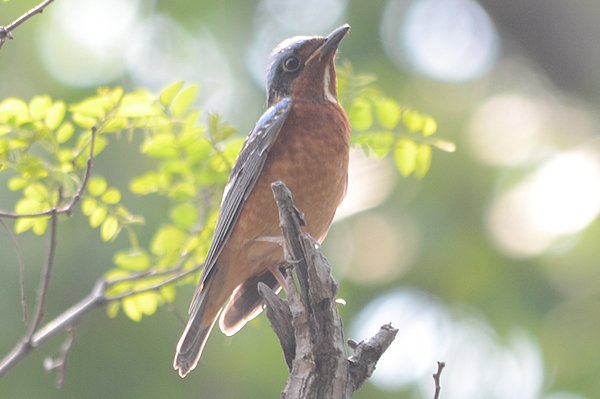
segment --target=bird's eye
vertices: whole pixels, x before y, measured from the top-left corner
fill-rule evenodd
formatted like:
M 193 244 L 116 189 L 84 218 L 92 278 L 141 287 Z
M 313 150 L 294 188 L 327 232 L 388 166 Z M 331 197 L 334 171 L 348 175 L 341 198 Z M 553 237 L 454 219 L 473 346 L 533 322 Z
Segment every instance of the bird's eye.
M 292 55 L 288 57 L 283 61 L 282 65 L 283 69 L 287 72 L 293 72 L 297 71 L 300 67 L 301 64 L 299 59 L 298 58 L 298 57 Z

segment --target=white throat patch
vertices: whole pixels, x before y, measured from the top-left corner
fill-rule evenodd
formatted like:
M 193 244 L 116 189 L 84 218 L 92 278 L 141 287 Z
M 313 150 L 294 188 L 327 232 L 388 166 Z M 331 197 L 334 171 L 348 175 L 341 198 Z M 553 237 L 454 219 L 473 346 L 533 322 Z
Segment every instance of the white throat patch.
M 335 96 L 333 94 L 330 89 L 331 79 L 330 65 L 327 65 L 326 69 L 325 69 L 323 86 L 324 88 L 324 95 L 325 99 L 333 103 L 337 104 L 337 100 Z

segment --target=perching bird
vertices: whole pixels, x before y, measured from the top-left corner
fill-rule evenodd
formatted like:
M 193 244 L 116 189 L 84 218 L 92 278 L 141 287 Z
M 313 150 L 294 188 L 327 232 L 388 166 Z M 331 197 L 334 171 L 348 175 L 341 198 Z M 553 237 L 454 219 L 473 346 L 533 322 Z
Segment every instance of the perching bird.
M 346 114 L 337 99 L 335 56 L 339 44 L 350 29 L 349 25 L 343 25 L 327 36 L 296 37 L 285 40 L 273 51 L 267 75 L 268 108 L 248 136 L 233 168 L 224 192 L 219 216 L 211 245 L 206 259 L 202 277 L 190 306 L 190 318 L 178 343 L 173 365 L 182 378 L 196 367 L 209 334 L 216 320 L 220 316 L 219 327 L 224 334 L 233 335 L 263 310 L 263 302 L 257 291 L 257 284 L 262 281 L 275 290 L 285 282 L 278 268 L 285 263 L 284 253 L 277 237 L 281 236 L 277 210 L 270 186 L 273 181 L 282 180 L 292 192 L 295 204 L 305 217 L 305 231 L 320 242 L 325 239 L 336 210 L 346 193 L 348 170 L 350 127 Z

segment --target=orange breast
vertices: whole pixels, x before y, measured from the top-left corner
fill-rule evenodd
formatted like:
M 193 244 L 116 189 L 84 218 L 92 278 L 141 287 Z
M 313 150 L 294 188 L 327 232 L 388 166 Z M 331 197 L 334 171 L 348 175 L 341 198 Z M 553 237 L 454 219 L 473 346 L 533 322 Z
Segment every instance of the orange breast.
M 246 269 L 242 279 L 262 271 L 271 265 L 283 261 L 283 255 L 280 247 L 275 244 L 253 241 L 257 238 L 280 236 L 278 213 L 271 191 L 271 183 L 278 180 L 283 181 L 291 191 L 297 208 L 304 213 L 307 233 L 320 241 L 324 239 L 336 210 L 346 192 L 349 150 L 349 126 L 345 113 L 339 105 L 324 101 L 318 102 L 300 101 L 295 102 L 277 139 L 270 151 L 264 168 L 258 181 L 244 207 L 222 256 L 231 257 L 237 262 L 246 263 L 237 267 Z

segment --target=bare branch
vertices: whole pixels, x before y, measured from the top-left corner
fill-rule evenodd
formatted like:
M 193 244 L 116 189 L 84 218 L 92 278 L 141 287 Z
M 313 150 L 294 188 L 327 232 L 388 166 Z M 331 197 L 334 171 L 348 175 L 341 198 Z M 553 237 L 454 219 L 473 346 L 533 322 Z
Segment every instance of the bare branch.
M 357 343 L 348 344 L 354 349 L 354 354 L 348 359 L 349 363 L 349 373 L 351 377 L 348 386 L 348 395 L 358 389 L 372 374 L 379 359 L 391 344 L 395 338 L 398 331 L 390 323 L 382 326 L 375 336 Z
M 66 375 L 67 360 L 74 343 L 74 335 L 73 328 L 68 328 L 67 331 L 68 334 L 66 339 L 61 346 L 59 355 L 54 358 L 49 357 L 44 360 L 44 367 L 46 371 L 51 372 L 57 372 L 56 381 L 56 385 L 57 389 L 62 389 L 64 386 Z
M 55 212 L 51 217 L 49 239 L 49 246 L 47 258 L 40 277 L 40 282 L 38 288 L 37 297 L 34 314 L 31 321 L 26 338 L 30 343 L 34 333 L 39 326 L 43 318 L 45 311 L 45 304 L 55 256 L 57 227 L 57 216 Z
M 105 299 L 108 301 L 117 301 L 125 298 L 143 293 L 160 289 L 162 287 L 172 283 L 179 280 L 200 270 L 203 265 L 200 265 L 196 267 L 188 270 L 182 271 L 178 268 L 176 274 L 158 283 L 150 285 L 146 287 L 140 289 L 134 290 L 129 290 L 119 294 L 111 296 L 107 296 Z M 159 273 L 155 274 L 158 275 Z
M 437 364 L 437 369 L 436 373 L 433 374 L 433 376 L 435 387 L 434 399 L 439 399 L 439 397 L 441 390 L 440 380 L 442 372 L 445 366 L 445 362 L 442 362 L 438 361 Z
M 286 299 L 279 298 L 265 285 L 259 285 L 258 290 L 267 305 L 267 315 L 280 341 L 290 371 L 287 383 L 282 395 L 283 399 L 320 398 L 345 399 L 350 397 L 372 373 L 379 358 L 392 342 L 397 332 L 391 325 L 385 325 L 373 338 L 354 345 L 354 355 L 347 359 L 341 320 L 336 304 L 337 284 L 331 275 L 330 265 L 320 251 L 318 243 L 301 230 L 303 219 L 301 212 L 294 207 L 290 192 L 282 182 L 276 182 L 271 185 L 279 211 L 280 225 L 284 239 L 284 251 L 290 259 L 299 288 L 287 270 L 288 294 Z
M 90 149 L 83 178 L 80 186 L 67 204 L 63 206 L 59 206 L 58 204 L 54 207 L 45 211 L 26 214 L 20 214 L 12 212 L 0 211 L 0 218 L 8 218 L 12 219 L 44 217 L 62 214 L 70 215 L 80 200 L 87 186 L 88 181 L 91 174 L 95 146 L 95 142 L 97 131 L 97 127 L 92 127 L 91 132 Z
M 88 313 L 93 309 L 103 306 L 111 302 L 123 299 L 123 298 L 154 290 L 158 290 L 162 287 L 175 282 L 201 269 L 203 265 L 199 265 L 189 270 L 183 270 L 179 265 L 171 269 L 147 274 L 141 279 L 153 276 L 173 274 L 174 275 L 160 282 L 139 290 L 135 290 L 112 296 L 107 295 L 108 289 L 114 285 L 114 281 L 108 281 L 104 279 L 98 280 L 89 294 L 81 300 L 42 327 L 36 330 L 31 336 L 25 335 L 17 344 L 10 353 L 3 358 L 0 362 L 0 378 L 4 375 L 30 353 L 59 333 L 77 324 L 84 315 Z
M 6 26 L 0 26 L 0 49 L 5 41 L 13 38 L 12 33 L 15 29 L 32 17 L 37 14 L 41 14 L 48 5 L 55 0 L 45 0 L 19 17 L 13 22 Z

